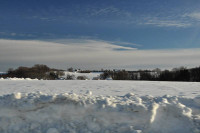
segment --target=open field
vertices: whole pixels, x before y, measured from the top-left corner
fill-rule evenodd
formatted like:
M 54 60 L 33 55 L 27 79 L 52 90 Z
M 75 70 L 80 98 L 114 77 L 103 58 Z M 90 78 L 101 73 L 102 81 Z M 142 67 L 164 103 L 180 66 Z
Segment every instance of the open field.
M 114 96 L 121 96 L 131 92 L 137 95 L 142 96 L 147 95 L 158 96 L 169 95 L 174 96 L 178 96 L 193 97 L 200 96 L 200 83 L 198 82 L 174 82 L 140 81 L 111 81 L 99 80 L 101 81 L 87 80 L 82 81 L 80 80 L 23 80 L 19 79 L 5 80 L 1 79 L 0 82 L 0 95 L 3 95 L 13 93 L 21 92 L 26 93 L 30 93 L 40 91 L 47 94 L 51 94 L 69 93 L 84 94 L 88 91 L 90 91 L 95 95 L 102 95 L 107 96 L 105 95 Z

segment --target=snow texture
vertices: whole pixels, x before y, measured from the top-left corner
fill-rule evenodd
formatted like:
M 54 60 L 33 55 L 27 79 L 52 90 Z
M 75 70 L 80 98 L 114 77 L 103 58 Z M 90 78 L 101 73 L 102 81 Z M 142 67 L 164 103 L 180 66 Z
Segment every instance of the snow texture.
M 70 94 L 68 93 L 56 95 L 49 95 L 39 92 L 26 94 L 19 93 L 1 96 L 0 99 L 0 132 L 3 133 L 64 133 L 68 132 L 77 133 L 104 133 L 108 132 L 131 133 L 200 133 L 200 96 L 192 99 L 172 96 L 154 97 L 146 96 L 138 97 L 131 93 L 124 96 L 94 96 L 90 93 L 83 95 Z
M 180 95 L 174 96 L 180 92 L 186 92 L 183 94 L 189 94 L 186 89 L 187 88 L 193 92 L 199 89 L 199 83 L 189 84 L 191 83 L 169 82 L 149 82 L 103 81 L 43 81 L 21 80 L 14 81 L 10 80 L 0 80 L 0 133 L 200 133 L 200 98 L 199 93 L 185 97 Z M 75 84 L 80 87 L 77 91 L 81 88 L 87 90 L 78 94 L 73 92 L 66 92 L 68 87 L 76 88 L 71 84 Z M 160 95 L 161 93 L 157 90 L 167 88 L 169 93 L 176 92 L 174 95 Z M 130 92 L 126 94 L 115 93 L 111 95 L 113 89 L 123 92 L 123 89 Z M 148 86 L 155 95 L 143 95 L 144 93 L 148 94 Z M 104 89 L 104 85 L 107 90 L 103 95 L 98 90 Z M 128 90 L 131 85 L 138 94 L 135 94 L 133 90 Z M 66 93 L 60 90 L 65 86 Z M 121 89 L 117 88 L 117 85 L 123 85 Z M 54 86 L 61 87 L 61 89 L 56 90 Z M 141 92 L 136 89 L 140 85 Z M 13 91 L 15 88 L 18 92 Z M 53 83 L 54 84 L 53 88 L 51 88 Z M 82 88 L 87 86 L 89 88 Z M 38 89 L 33 90 L 34 87 Z M 166 90 L 164 93 L 168 94 Z M 97 86 L 101 84 L 101 87 Z M 55 92 L 61 92 L 56 94 Z
M 4 95 L 18 92 L 29 93 L 40 91 L 44 93 L 52 95 L 56 94 L 65 93 L 69 93 L 84 94 L 88 91 L 94 92 L 93 93 L 93 95 L 114 96 L 122 96 L 128 93 L 132 92 L 137 95 L 140 96 L 148 95 L 157 96 L 169 95 L 174 96 L 182 96 L 190 98 L 200 96 L 200 82 L 165 82 L 143 81 L 113 81 L 97 80 L 99 81 L 93 80 L 54 80 L 48 81 L 50 80 L 30 80 L 32 79 L 27 80 L 25 79 L 12 78 L 8 79 L 0 79 L 0 95 Z
M 39 80 L 37 79 L 25 78 L 7 78 L 3 79 L 5 78 L 0 78 L 1 82 L 3 80 Z

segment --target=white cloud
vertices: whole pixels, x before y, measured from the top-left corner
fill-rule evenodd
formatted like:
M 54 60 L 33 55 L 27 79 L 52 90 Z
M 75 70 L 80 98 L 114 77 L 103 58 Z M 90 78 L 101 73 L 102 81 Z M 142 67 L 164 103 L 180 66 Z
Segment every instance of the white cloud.
M 191 25 L 189 24 L 183 23 L 175 21 L 168 21 L 170 20 L 166 21 L 160 20 L 161 21 L 156 21 L 146 22 L 145 24 L 155 25 L 159 27 L 187 27 Z
M 119 9 L 118 9 L 114 7 L 105 7 L 107 8 L 103 8 L 98 10 L 93 10 L 95 11 L 91 13 L 91 16 L 97 16 L 101 15 L 114 14 L 118 14 L 119 13 Z
M 132 17 L 132 13 L 118 8 L 111 6 L 103 8 L 94 8 L 90 9 L 90 8 L 87 9 L 88 13 L 88 17 L 91 17 L 98 16 L 96 17 L 105 16 L 103 17 L 107 16 L 111 17 L 111 16 L 115 18 L 116 17 L 120 19 L 122 18 L 120 17 L 127 18 Z M 111 19 L 110 17 L 109 21 Z
M 177 13 L 179 12 L 167 13 L 169 12 L 161 13 L 156 13 L 152 15 L 148 14 L 141 17 L 143 18 L 139 19 L 138 24 L 143 25 L 150 25 L 158 27 L 167 27 L 182 28 L 186 28 L 190 27 L 199 26 L 200 17 L 200 13 L 199 11 L 195 11 L 191 12 L 185 11 L 186 12 Z
M 118 46 L 105 42 L 98 41 L 92 40 L 80 40 L 76 42 L 75 40 L 67 42 L 65 42 L 66 44 L 57 43 L 53 42 L 35 41 L 9 40 L 0 40 L 0 67 L 1 71 L 6 70 L 10 67 L 17 67 L 21 65 L 27 66 L 31 66 L 38 63 L 42 64 L 46 64 L 52 67 L 66 69 L 69 67 L 81 68 L 86 69 L 92 69 L 111 68 L 109 69 L 118 68 L 126 68 L 130 69 L 147 68 L 154 68 L 156 67 L 169 68 L 181 66 L 186 66 L 191 67 L 198 66 L 200 61 L 200 49 L 187 49 L 165 50 L 139 50 L 127 47 Z M 118 51 L 113 49 L 125 49 L 128 51 Z
M 172 19 L 169 17 L 165 17 L 168 19 L 163 19 L 154 17 L 152 18 L 146 18 L 146 21 L 140 23 L 140 24 L 151 25 L 157 26 L 160 27 L 172 27 L 183 28 L 191 26 L 191 23 L 189 23 L 180 19 Z
M 44 17 L 45 15 L 40 16 L 42 15 L 37 16 L 35 15 L 28 18 L 31 19 L 39 19 L 45 21 L 60 21 L 70 23 L 74 22 L 78 23 L 87 24 L 96 20 L 103 22 L 110 23 L 114 23 L 114 24 L 118 23 L 123 25 L 124 24 L 128 24 L 133 25 L 137 24 L 142 25 L 149 25 L 159 27 L 167 27 L 184 28 L 192 26 L 195 24 L 196 26 L 196 24 L 191 18 L 195 20 L 200 20 L 200 12 L 189 12 L 185 11 L 179 12 L 175 10 L 171 11 L 158 12 L 150 13 L 152 12 L 138 13 L 137 11 L 133 12 L 133 11 L 127 9 L 123 9 L 115 6 L 107 6 L 105 7 L 88 7 L 81 10 L 80 9 L 71 11 L 69 11 L 63 8 L 59 9 L 55 9 L 55 12 L 57 12 L 57 15 L 49 17 Z M 74 13 L 75 14 L 80 17 L 77 19 L 72 19 L 70 18 L 74 18 Z M 63 14 L 59 12 L 64 12 L 64 14 Z M 46 14 L 45 12 L 41 14 Z
M 184 17 L 189 17 L 196 20 L 200 21 L 200 12 L 194 12 L 190 13 L 187 13 L 182 16 Z

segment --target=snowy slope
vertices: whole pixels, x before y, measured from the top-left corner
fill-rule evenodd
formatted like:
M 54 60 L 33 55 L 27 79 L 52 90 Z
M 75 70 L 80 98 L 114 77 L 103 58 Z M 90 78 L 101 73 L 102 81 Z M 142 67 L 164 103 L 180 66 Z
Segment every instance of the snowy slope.
M 16 81 L 2 79 L 0 82 L 0 133 L 200 133 L 200 83 L 168 82 L 156 82 L 134 81 L 58 81 L 14 80 Z
M 61 77 L 65 77 L 64 78 L 68 75 L 74 75 L 76 80 L 78 76 L 85 76 L 90 80 L 91 80 L 95 77 L 99 77 L 101 73 L 102 74 L 104 72 L 96 72 L 86 73 L 72 72 L 65 71 L 64 73 L 65 75 Z

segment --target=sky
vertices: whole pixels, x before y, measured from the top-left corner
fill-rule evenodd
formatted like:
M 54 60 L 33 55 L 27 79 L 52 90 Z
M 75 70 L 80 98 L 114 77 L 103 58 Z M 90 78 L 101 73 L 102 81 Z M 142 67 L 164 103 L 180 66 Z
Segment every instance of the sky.
M 0 2 L 0 71 L 5 71 L 9 68 L 15 68 L 19 66 L 32 66 L 35 64 L 46 64 L 52 67 L 64 69 L 71 67 L 86 69 L 99 69 L 103 68 L 114 69 L 131 69 L 129 70 L 161 68 L 164 69 L 183 66 L 190 67 L 200 66 L 200 0 L 169 0 L 165 1 L 161 0 L 103 0 L 99 1 L 89 0 L 5 0 Z

